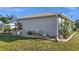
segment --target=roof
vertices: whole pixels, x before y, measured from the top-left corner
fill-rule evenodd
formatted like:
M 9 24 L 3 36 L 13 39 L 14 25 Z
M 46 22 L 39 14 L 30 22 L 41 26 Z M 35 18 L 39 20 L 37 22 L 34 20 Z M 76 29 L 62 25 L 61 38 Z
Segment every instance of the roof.
M 62 13 L 38 13 L 40 14 L 36 14 L 29 16 L 24 16 L 17 19 L 21 20 L 34 18 L 46 17 L 53 16 L 57 16 L 67 19 L 71 21 L 69 18 Z

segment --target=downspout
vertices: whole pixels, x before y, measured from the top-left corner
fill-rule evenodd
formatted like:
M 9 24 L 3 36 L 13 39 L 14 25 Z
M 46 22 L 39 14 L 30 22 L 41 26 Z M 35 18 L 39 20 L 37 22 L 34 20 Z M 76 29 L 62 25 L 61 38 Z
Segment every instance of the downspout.
M 58 39 L 59 35 L 58 25 L 59 21 L 58 23 L 58 18 L 56 14 L 57 21 L 57 25 L 56 28 L 57 26 L 56 33 L 56 42 L 57 42 L 59 38 Z

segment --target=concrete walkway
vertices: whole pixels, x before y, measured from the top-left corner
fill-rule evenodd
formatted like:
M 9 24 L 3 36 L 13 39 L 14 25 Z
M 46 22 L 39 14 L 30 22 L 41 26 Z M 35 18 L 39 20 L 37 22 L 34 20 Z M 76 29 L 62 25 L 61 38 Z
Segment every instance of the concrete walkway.
M 58 41 L 66 42 L 70 40 L 76 33 L 75 31 L 68 39 L 59 39 Z
M 39 36 L 29 35 L 21 35 L 21 36 L 34 38 L 42 39 L 51 40 L 55 41 L 56 39 L 55 38 L 51 38 Z M 58 39 L 58 41 L 62 42 L 66 42 L 70 40 L 76 33 L 75 31 L 68 39 Z

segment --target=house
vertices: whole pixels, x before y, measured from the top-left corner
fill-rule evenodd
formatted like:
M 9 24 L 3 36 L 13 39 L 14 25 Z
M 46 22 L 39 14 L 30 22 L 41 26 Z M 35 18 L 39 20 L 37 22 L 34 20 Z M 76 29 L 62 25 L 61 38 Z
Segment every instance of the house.
M 14 29 L 16 29 L 17 28 L 16 23 L 9 23 L 7 24 L 3 24 L 2 28 L 1 29 L 0 33 L 5 33 L 3 32 L 8 33 L 12 33 Z
M 10 30 L 11 29 L 17 28 L 16 27 L 15 23 L 8 23 L 10 24 L 5 24 L 6 26 L 10 26 Z
M 59 37 L 59 29 L 61 25 L 60 24 L 66 20 L 68 20 L 70 23 L 71 25 L 72 22 L 70 19 L 63 14 L 61 13 L 43 13 L 41 14 L 37 14 L 35 15 L 22 17 L 18 19 L 19 21 L 18 22 L 22 24 L 22 34 L 26 34 L 28 31 L 32 31 L 41 32 L 53 37 L 56 37 L 57 40 Z M 69 29 L 69 31 L 73 31 L 72 30 L 71 26 L 67 29 Z

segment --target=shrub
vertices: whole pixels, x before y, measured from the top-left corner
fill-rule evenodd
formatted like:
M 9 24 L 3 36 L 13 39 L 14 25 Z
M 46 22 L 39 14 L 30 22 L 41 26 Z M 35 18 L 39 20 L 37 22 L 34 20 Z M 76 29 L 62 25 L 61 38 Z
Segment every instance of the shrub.
M 69 32 L 70 34 L 69 29 L 69 24 L 70 24 L 66 19 L 64 22 L 60 24 L 60 27 L 59 32 L 61 36 L 62 34 L 63 38 L 68 38 L 69 36 Z

